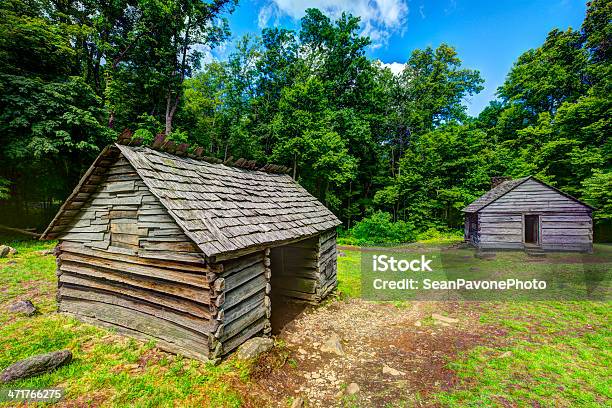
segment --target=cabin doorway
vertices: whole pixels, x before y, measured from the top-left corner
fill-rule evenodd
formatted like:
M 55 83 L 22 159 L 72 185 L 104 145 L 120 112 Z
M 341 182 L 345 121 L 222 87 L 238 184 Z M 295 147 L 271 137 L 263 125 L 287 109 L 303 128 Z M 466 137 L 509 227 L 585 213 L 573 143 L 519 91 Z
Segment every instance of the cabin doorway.
M 271 318 L 272 334 L 278 334 L 291 322 L 308 307 L 308 302 L 315 296 L 318 249 L 318 237 L 312 238 L 281 246 L 271 248 L 270 257 L 271 280 L 270 278 L 271 290 L 270 298 L 272 305 Z
M 540 219 L 539 215 L 524 215 L 524 241 L 526 245 L 536 246 L 540 246 Z

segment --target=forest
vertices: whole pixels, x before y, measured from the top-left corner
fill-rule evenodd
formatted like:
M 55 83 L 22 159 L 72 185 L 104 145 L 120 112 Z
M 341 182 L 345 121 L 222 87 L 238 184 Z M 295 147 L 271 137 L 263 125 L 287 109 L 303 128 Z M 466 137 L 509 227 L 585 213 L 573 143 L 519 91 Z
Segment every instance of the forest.
M 271 27 L 237 40 L 225 61 L 206 59 L 207 51 L 226 43 L 230 35 L 228 20 L 237 3 L 231 0 L 116 0 L 112 1 L 34 0 L 4 0 L 0 5 L 0 224 L 41 229 L 46 224 L 100 151 L 126 128 L 148 141 L 163 133 L 167 139 L 205 148 L 205 154 L 222 159 L 243 158 L 288 166 L 298 182 L 330 208 L 356 236 L 378 234 L 386 242 L 412 241 L 418 234 L 459 230 L 463 223 L 461 209 L 490 188 L 490 177 L 532 175 L 596 207 L 595 240 L 609 240 L 612 220 L 611 121 L 612 2 L 605 0 L 590 1 L 581 27 L 552 30 L 537 48 L 525 51 L 514 63 L 496 97 L 476 118 L 467 115 L 466 98 L 483 90 L 483 79 L 478 70 L 464 66 L 449 37 L 448 44 L 413 50 L 406 58 L 403 71 L 397 75 L 366 54 L 371 41 L 361 34 L 360 18 L 346 13 L 333 20 L 317 9 L 308 9 L 297 31 Z

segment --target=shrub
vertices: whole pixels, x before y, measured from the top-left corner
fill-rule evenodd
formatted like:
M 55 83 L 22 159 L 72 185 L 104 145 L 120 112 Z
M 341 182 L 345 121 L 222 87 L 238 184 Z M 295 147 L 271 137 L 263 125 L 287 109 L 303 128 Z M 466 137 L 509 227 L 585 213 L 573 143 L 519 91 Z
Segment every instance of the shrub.
M 355 226 L 350 230 L 350 234 L 357 245 L 369 245 L 398 244 L 414 241 L 416 237 L 416 233 L 413 224 L 405 221 L 399 221 L 393 222 L 391 214 L 386 212 L 379 211 L 363 219 L 355 224 Z

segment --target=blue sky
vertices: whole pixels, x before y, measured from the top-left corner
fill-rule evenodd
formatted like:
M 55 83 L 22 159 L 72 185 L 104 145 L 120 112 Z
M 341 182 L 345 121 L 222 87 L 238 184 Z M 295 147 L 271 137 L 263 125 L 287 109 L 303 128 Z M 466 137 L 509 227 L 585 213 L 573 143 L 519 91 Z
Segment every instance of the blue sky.
M 258 34 L 262 27 L 279 26 L 295 29 L 299 28 L 299 20 L 307 7 L 317 7 L 333 17 L 345 10 L 361 16 L 364 33 L 373 37 L 373 44 L 368 51 L 369 56 L 396 67 L 405 62 L 412 50 L 429 46 L 436 47 L 443 41 L 455 47 L 466 68 L 478 69 L 485 80 L 485 90 L 466 101 L 469 114 L 476 115 L 494 98 L 496 88 L 503 83 L 505 76 L 518 56 L 527 50 L 542 44 L 548 32 L 554 28 L 566 29 L 570 27 L 579 29 L 586 10 L 586 0 L 581 0 L 392 0 L 242 0 L 229 19 L 233 40 L 247 33 Z M 221 59 L 227 48 L 212 53 Z

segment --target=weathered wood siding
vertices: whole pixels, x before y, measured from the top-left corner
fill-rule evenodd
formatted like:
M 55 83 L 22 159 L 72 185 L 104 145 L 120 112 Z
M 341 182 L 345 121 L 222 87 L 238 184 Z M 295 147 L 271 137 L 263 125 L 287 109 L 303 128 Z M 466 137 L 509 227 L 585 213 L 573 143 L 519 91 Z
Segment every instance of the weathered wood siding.
M 222 271 L 216 281 L 216 289 L 222 291 L 218 301 L 219 307 L 217 316 L 221 324 L 214 333 L 211 346 L 212 353 L 215 357 L 227 354 L 251 337 L 261 333 L 268 335 L 271 330 L 270 320 L 271 312 L 271 303 L 269 295 L 271 290 L 270 281 L 271 272 L 270 267 L 269 249 L 260 251 L 222 262 L 214 266 Z
M 541 231 L 542 249 L 554 251 L 582 251 L 591 252 L 593 248 L 593 231 L 592 214 L 589 212 L 573 212 L 571 213 L 565 213 L 545 214 L 541 216 Z
M 70 313 L 83 320 L 106 327 L 111 327 L 138 338 L 157 340 L 159 347 L 202 360 L 210 357 L 210 346 L 214 344 L 214 334 L 220 326 L 218 311 L 223 292 L 218 282 L 218 270 L 208 264 L 191 240 L 185 236 L 157 199 L 152 195 L 129 163 L 122 157 L 104 169 L 106 177 L 97 190 L 91 192 L 67 227 L 60 225 L 56 228 L 64 228 L 57 250 L 59 283 L 58 298 L 60 311 Z
M 549 250 L 591 251 L 593 238 L 591 210 L 585 206 L 549 187 L 535 180 L 530 179 L 479 211 L 478 234 L 479 238 L 478 247 L 483 248 L 524 249 L 524 214 L 540 215 L 540 241 L 542 249 Z

